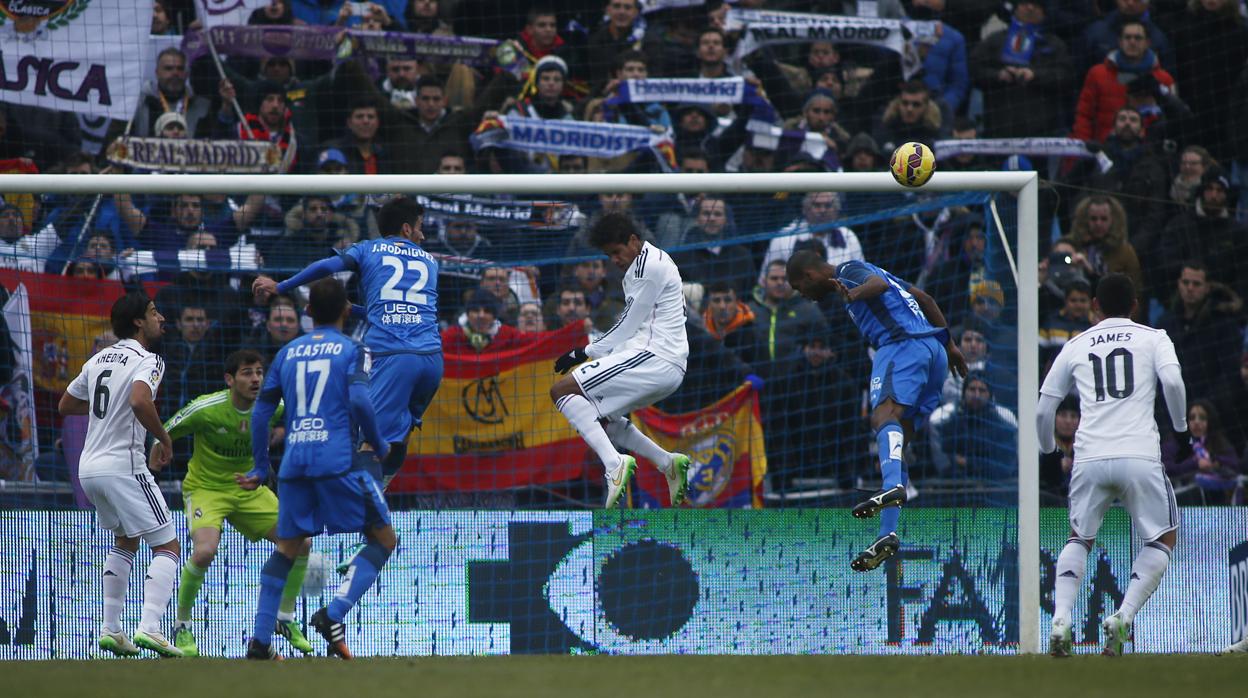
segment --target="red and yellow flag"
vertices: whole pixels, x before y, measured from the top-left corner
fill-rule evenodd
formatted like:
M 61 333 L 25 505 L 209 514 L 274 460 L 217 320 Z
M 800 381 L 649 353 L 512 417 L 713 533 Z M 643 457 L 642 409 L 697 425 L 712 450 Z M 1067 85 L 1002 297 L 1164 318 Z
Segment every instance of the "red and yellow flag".
M 523 347 L 502 352 L 444 355 L 444 379 L 423 418 L 423 427 L 412 435 L 407 462 L 387 489 L 394 492 L 472 491 L 493 490 L 565 481 L 583 476 L 587 450 L 580 437 L 551 403 L 548 390 L 559 376 L 551 371 L 554 358 L 586 343 L 583 327 L 579 325 L 540 334 Z
M 748 382 L 714 404 L 691 413 L 670 415 L 652 407 L 633 412 L 632 422 L 645 434 L 666 450 L 688 454 L 693 461 L 690 471 L 689 504 L 694 507 L 721 508 L 762 508 L 762 487 L 767 465 L 757 394 Z M 633 507 L 667 507 L 669 495 L 665 477 L 652 465 L 638 457 L 639 465 L 630 494 Z

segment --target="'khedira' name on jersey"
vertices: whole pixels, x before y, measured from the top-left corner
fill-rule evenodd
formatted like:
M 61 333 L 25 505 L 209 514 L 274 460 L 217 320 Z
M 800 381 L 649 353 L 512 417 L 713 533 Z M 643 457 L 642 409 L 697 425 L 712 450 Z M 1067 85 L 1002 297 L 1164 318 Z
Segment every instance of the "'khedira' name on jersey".
M 146 430 L 137 420 L 130 405 L 130 390 L 134 383 L 145 382 L 154 396 L 157 392 L 165 369 L 162 358 L 146 350 L 136 339 L 124 339 L 100 351 L 85 363 L 81 372 L 69 385 L 68 392 L 74 397 L 88 402 L 89 425 L 79 467 L 79 478 L 107 475 L 127 475 L 144 473 L 147 468 L 145 448 Z
M 682 280 L 678 269 L 668 254 L 649 243 L 643 243 L 642 250 L 624 274 L 622 285 L 626 300 L 625 306 L 618 320 L 609 330 L 586 348 L 586 354 L 593 360 L 619 351 L 644 350 L 681 368 L 686 369 L 689 348 L 685 328 L 685 305 Z
M 1121 318 L 1108 318 L 1066 343 L 1057 357 L 1041 388 L 1041 393 L 1061 400 L 1070 393 L 1072 380 L 1078 393 L 1081 415 L 1074 448 L 1076 462 L 1114 458 L 1138 457 L 1156 460 L 1160 458 L 1159 435 L 1154 416 L 1154 406 L 1159 373 L 1163 366 L 1179 364 L 1173 343 L 1165 332 Z

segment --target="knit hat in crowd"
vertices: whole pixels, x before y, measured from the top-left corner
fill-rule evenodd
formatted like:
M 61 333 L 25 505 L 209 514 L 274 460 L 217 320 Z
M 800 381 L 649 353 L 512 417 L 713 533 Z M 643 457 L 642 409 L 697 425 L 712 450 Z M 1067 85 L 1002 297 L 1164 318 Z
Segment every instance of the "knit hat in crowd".
M 181 113 L 169 111 L 164 113 L 156 120 L 154 131 L 157 136 L 161 134 L 165 128 L 171 124 L 180 124 L 185 131 L 189 131 L 186 119 Z

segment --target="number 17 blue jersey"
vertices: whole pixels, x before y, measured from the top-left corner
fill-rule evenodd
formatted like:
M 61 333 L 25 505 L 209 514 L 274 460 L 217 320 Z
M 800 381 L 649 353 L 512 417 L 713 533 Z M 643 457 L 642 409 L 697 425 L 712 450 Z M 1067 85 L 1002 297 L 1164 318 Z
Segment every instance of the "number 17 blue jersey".
M 358 242 L 340 253 L 347 268 L 358 273 L 364 293 L 367 316 L 370 325 L 365 336 L 365 342 L 375 356 L 399 353 L 439 353 L 442 349 L 437 317 L 437 282 L 439 266 L 437 260 L 413 242 L 399 236 Z

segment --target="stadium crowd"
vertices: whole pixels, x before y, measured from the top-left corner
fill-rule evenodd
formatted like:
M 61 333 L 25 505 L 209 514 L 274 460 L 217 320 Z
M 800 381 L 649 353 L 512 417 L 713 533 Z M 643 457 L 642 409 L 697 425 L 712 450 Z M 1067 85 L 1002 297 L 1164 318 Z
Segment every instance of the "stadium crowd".
M 284 171 L 309 174 L 881 171 L 894 147 L 908 141 L 1073 137 L 1083 141 L 1094 158 L 962 154 L 940 160 L 941 170 L 1038 169 L 1042 172 L 1040 350 L 1042 370 L 1067 340 L 1096 323 L 1090 297 L 1101 274 L 1124 271 L 1140 288 L 1139 320 L 1165 329 L 1174 339 L 1186 378 L 1196 455 L 1175 463 L 1173 439 L 1164 438 L 1163 457 L 1184 503 L 1242 503 L 1241 458 L 1248 458 L 1248 369 L 1243 300 L 1248 290 L 1248 229 L 1237 201 L 1248 180 L 1248 24 L 1238 0 L 968 0 L 738 0 L 732 8 L 937 21 L 937 30 L 916 40 L 918 71 L 910 73 L 897 53 L 872 45 L 818 41 L 772 45 L 738 56 L 742 32 L 722 0 L 700 3 L 599 0 L 517 3 L 494 0 L 392 0 L 364 3 L 276 0 L 252 13 L 249 25 L 330 25 L 505 41 L 491 67 L 371 57 L 343 34 L 334 62 L 227 56 L 220 71 L 208 55 L 192 61 L 177 47 L 161 51 L 132 121 L 91 128 L 72 115 L 12 104 L 0 105 L 0 157 L 8 171 L 83 173 L 125 170 L 108 162 L 107 145 L 124 132 L 136 137 L 264 140 L 281 150 Z M 843 227 L 838 219 L 912 203 L 916 197 L 890 194 L 635 195 L 606 192 L 554 202 L 438 197 L 426 200 L 426 249 L 448 259 L 438 283 L 447 354 L 499 351 L 570 323 L 605 332 L 623 307 L 618 271 L 593 256 L 582 232 L 605 212 L 628 212 L 657 245 L 672 251 L 687 286 L 691 356 L 685 385 L 659 407 L 675 413 L 708 405 L 751 376 L 759 390 L 773 490 L 850 489 L 874 473 L 864 402 L 868 351 L 838 300 L 817 305 L 794 294 L 783 263 L 796 249 L 820 249 L 832 263 L 864 258 L 929 291 L 945 311 L 972 371 L 965 380 L 949 376 L 940 407 L 908 460 L 919 489 L 945 481 L 1000 483 L 1002 502 L 1014 497 L 1018 400 L 1015 376 L 1017 294 L 988 261 L 997 231 L 981 209 L 947 206 Z M 222 359 L 237 347 L 253 347 L 268 356 L 310 326 L 299 297 L 279 296 L 262 305 L 248 293 L 256 273 L 284 276 L 361 238 L 377 236 L 374 196 L 7 196 L 0 205 L 0 267 L 85 278 L 162 282 L 156 303 L 171 323 L 161 352 L 170 367 L 160 398 L 162 416 L 220 385 Z M 665 140 L 659 146 L 610 157 L 524 152 L 502 148 L 490 136 L 514 117 L 640 126 Z M 734 104 L 634 102 L 621 98 L 626 79 L 743 77 L 754 99 Z M 1057 501 L 1064 491 L 1079 405 L 1070 400 L 1058 414 L 1058 438 L 1068 457 L 1043 460 L 1044 490 Z M 155 0 L 152 34 L 180 34 L 196 25 L 194 2 Z M 522 223 L 493 221 L 489 213 L 509 206 L 527 209 Z M 50 409 L 40 416 L 46 448 L 55 437 Z

